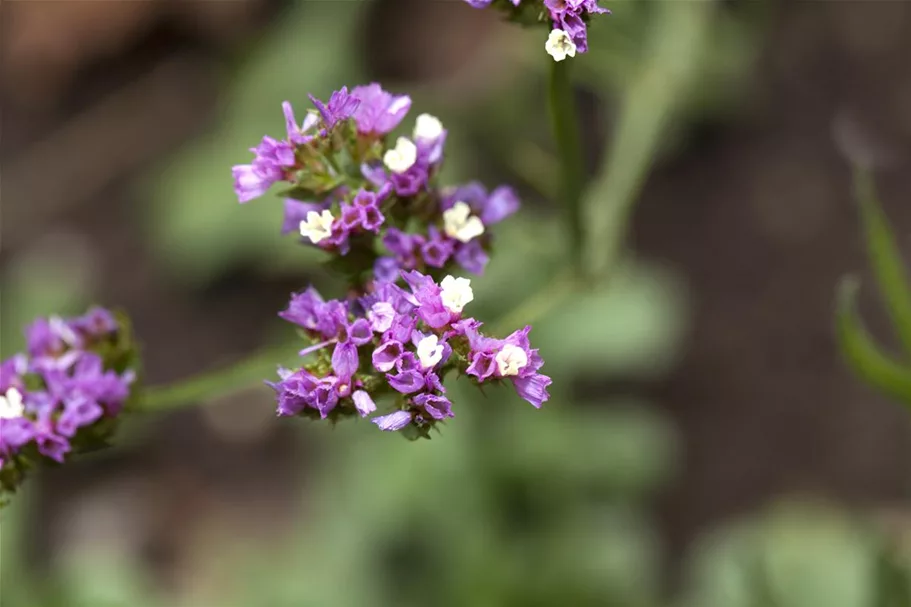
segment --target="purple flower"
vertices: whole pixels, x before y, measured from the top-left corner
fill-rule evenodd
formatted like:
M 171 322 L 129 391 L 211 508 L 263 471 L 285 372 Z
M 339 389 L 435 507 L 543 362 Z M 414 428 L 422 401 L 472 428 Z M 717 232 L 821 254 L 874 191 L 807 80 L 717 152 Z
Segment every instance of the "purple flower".
M 279 141 L 265 135 L 258 147 L 249 149 L 256 156 L 251 164 L 234 166 L 232 172 L 234 179 L 234 189 L 240 203 L 244 203 L 261 196 L 276 182 L 284 180 L 287 167 L 293 167 L 296 163 L 294 148 L 287 141 Z
M 400 372 L 395 375 L 387 375 L 390 386 L 400 393 L 407 394 L 419 391 L 424 388 L 425 381 L 423 376 L 420 372 L 413 370 Z
M 412 419 L 412 414 L 407 411 L 397 411 L 393 413 L 370 420 L 377 425 L 382 431 L 397 431 L 402 429 L 411 423 Z
M 90 425 L 103 416 L 105 410 L 96 402 L 83 396 L 78 396 L 65 404 L 64 410 L 57 422 L 56 428 L 58 433 L 66 437 L 70 437 L 74 436 L 79 428 Z
M 339 378 L 349 381 L 357 370 L 358 366 L 358 356 L 357 347 L 353 342 L 350 341 L 337 344 L 333 352 L 332 359 L 332 365 L 333 369 Z
M 373 340 L 373 328 L 370 321 L 365 318 L 358 318 L 347 327 L 348 339 L 357 346 L 365 345 Z
M 418 306 L 416 311 L 419 318 L 431 328 L 436 329 L 444 327 L 453 320 L 453 313 L 445 307 L 441 296 L 442 290 L 431 277 L 423 275 L 416 271 L 412 271 L 401 274 L 411 288 L 415 302 Z
M 331 129 L 339 122 L 352 117 L 360 104 L 360 100 L 356 97 L 348 93 L 347 87 L 342 87 L 341 89 L 332 93 L 329 100 L 326 104 L 313 96 L 309 95 L 311 101 L 317 109 L 324 123 L 326 129 Z
M 314 136 L 306 134 L 319 122 L 318 115 L 308 112 L 303 123 L 299 127 L 298 125 L 290 102 L 284 101 L 282 105 L 283 112 L 285 117 L 288 139 L 292 144 L 299 145 L 303 145 L 310 142 Z
M 79 337 L 63 320 L 57 317 L 37 319 L 26 328 L 27 351 L 31 357 L 55 357 L 60 355 L 66 347 L 82 345 Z
M 412 100 L 407 95 L 395 96 L 383 90 L 379 84 L 372 83 L 368 85 L 354 87 L 351 92 L 352 96 L 358 98 L 360 102 L 353 114 L 357 124 L 358 132 L 362 134 L 380 136 L 388 134 L 398 126 L 410 109 Z
M 26 374 L 28 367 L 28 360 L 23 354 L 18 354 L 0 363 L 0 393 L 4 394 L 12 387 L 19 389 L 23 387 L 22 375 Z
M 374 275 L 377 281 L 384 282 L 393 282 L 398 278 L 400 271 L 400 267 L 398 261 L 393 257 L 383 256 L 376 259 L 374 266 Z
M 470 349 L 469 359 L 471 363 L 465 373 L 475 376 L 480 383 L 490 378 L 510 379 L 521 397 L 537 407 L 550 398 L 546 388 L 552 383 L 550 378 L 537 372 L 544 363 L 536 349 L 531 349 L 528 337 L 531 327 L 527 326 L 502 340 L 485 337 L 478 330 L 478 325 L 466 323 L 456 325 L 456 330 L 462 330 L 469 341 Z
M 360 227 L 377 234 L 385 219 L 379 208 L 379 204 L 388 194 L 391 188 L 385 188 L 378 194 L 364 190 L 359 191 L 353 201 L 354 208 L 358 209 L 360 214 Z
M 372 354 L 372 362 L 374 367 L 379 371 L 384 373 L 393 369 L 404 351 L 403 345 L 400 341 L 394 340 L 388 340 L 379 346 Z
M 305 291 L 293 294 L 287 309 L 279 313 L 279 317 L 320 335 L 325 339 L 331 339 L 337 336 L 347 323 L 347 313 L 344 304 L 336 300 L 325 302 L 316 290 L 311 287 Z
M 469 272 L 476 274 L 482 274 L 486 266 L 489 261 L 489 257 L 480 242 L 476 239 L 466 243 L 460 243 L 456 248 L 454 258 L 463 268 Z
M 312 403 L 312 397 L 319 380 L 305 370 L 301 369 L 293 373 L 285 369 L 279 368 L 280 382 L 265 382 L 276 391 L 278 403 L 277 411 L 279 416 L 289 416 L 297 414 Z
M 66 454 L 71 450 L 70 442 L 64 437 L 59 435 L 55 430 L 53 420 L 49 413 L 38 414 L 38 418 L 33 424 L 34 433 L 33 440 L 37 446 L 39 453 L 59 463 L 62 463 Z
M 421 254 L 426 264 L 431 267 L 442 268 L 452 255 L 455 247 L 455 241 L 442 235 L 436 227 L 431 225 L 429 228 L 429 237 L 421 248 Z
M 586 17 L 595 14 L 609 14 L 610 11 L 599 6 L 597 0 L 544 0 L 544 4 L 549 11 L 554 28 L 562 30 L 570 37 L 578 52 L 583 53 L 588 51 Z
M 370 307 L 367 313 L 367 317 L 371 325 L 371 330 L 382 333 L 390 329 L 395 318 L 396 311 L 391 303 L 383 301 L 378 301 Z
M 106 336 L 116 332 L 118 329 L 118 325 L 114 315 L 108 310 L 97 306 L 92 308 L 84 315 L 73 320 L 70 325 L 73 330 L 87 338 L 97 338 Z
M 415 405 L 424 409 L 427 414 L 434 419 L 439 420 L 446 418 L 455 417 L 451 410 L 451 403 L 446 397 L 425 393 L 414 397 L 413 401 Z
M 441 206 L 443 211 L 453 207 L 458 202 L 464 202 L 469 205 L 473 213 L 480 218 L 485 227 L 498 223 L 518 210 L 520 206 L 520 202 L 513 189 L 507 186 L 500 186 L 493 190 L 489 195 L 483 185 L 478 182 L 469 183 L 446 191 Z

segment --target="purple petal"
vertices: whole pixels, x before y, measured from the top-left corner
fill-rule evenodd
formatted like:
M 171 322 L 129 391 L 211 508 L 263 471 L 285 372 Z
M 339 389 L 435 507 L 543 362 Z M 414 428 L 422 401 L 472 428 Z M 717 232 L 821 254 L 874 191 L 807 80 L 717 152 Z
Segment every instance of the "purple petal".
M 537 374 L 526 377 L 513 379 L 513 383 L 519 396 L 527 401 L 537 408 L 541 407 L 542 403 L 549 399 L 549 395 L 547 388 L 552 382 L 550 377 L 540 374 Z
M 336 374 L 340 378 L 351 378 L 357 370 L 358 366 L 358 357 L 357 346 L 351 342 L 338 343 L 335 348 L 332 357 L 332 367 Z
M 398 431 L 410 424 L 412 419 L 411 413 L 406 411 L 397 411 L 393 413 L 370 420 L 374 423 L 383 431 Z
M 376 410 L 376 406 L 373 400 L 367 392 L 359 389 L 352 394 L 352 399 L 356 408 L 363 418 Z
M 480 218 L 484 225 L 487 226 L 497 223 L 501 221 L 518 210 L 520 206 L 520 201 L 512 188 L 506 186 L 502 186 L 495 189 L 488 198 L 481 213 Z
M 372 363 L 377 370 L 383 372 L 387 372 L 391 370 L 402 355 L 403 349 L 403 345 L 399 341 L 393 340 L 384 342 L 380 347 L 375 350 L 372 356 Z
M 352 323 L 348 329 L 348 334 L 349 338 L 355 345 L 359 346 L 364 345 L 373 340 L 373 330 L 369 321 L 364 318 L 359 318 Z
M 387 375 L 390 386 L 400 393 L 407 394 L 421 390 L 424 386 L 424 377 L 417 371 L 412 370 L 401 372 L 395 375 Z

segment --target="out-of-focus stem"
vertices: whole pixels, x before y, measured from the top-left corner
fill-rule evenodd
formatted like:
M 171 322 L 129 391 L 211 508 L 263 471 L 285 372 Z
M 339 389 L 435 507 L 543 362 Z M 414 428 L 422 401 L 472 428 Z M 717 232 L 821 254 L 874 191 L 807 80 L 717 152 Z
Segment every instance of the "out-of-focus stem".
M 265 349 L 229 366 L 195 376 L 170 385 L 154 386 L 147 388 L 138 404 L 138 410 L 146 412 L 155 412 L 199 404 L 232 394 L 259 384 L 265 379 L 273 375 L 279 363 L 283 361 L 291 365 L 294 361 L 299 360 L 298 347 L 287 343 L 281 346 Z
M 564 221 L 567 231 L 570 257 L 574 268 L 580 268 L 582 257 L 584 233 L 580 209 L 584 183 L 584 175 L 578 122 L 573 91 L 570 79 L 570 62 L 565 60 L 558 62 L 552 60 L 548 88 L 548 97 L 551 126 L 560 166 L 559 193 L 559 205 L 564 214 Z

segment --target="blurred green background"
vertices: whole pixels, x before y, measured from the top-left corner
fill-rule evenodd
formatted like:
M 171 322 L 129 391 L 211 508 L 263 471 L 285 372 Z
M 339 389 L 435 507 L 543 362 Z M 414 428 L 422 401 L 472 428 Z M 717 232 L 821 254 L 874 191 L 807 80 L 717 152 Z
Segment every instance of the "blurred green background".
M 496 229 L 496 254 L 485 275 L 475 280 L 474 315 L 512 330 L 526 321 L 512 312 L 530 299 L 539 313 L 532 336 L 554 380 L 551 402 L 537 412 L 506 389 L 478 395 L 456 382 L 450 387 L 458 414 L 439 438 L 412 444 L 361 423 L 328 426 L 274 419 L 270 390 L 262 386 L 199 407 L 131 420 L 118 447 L 35 477 L 0 518 L 0 603 L 1 607 L 340 606 L 911 607 L 911 424 L 902 412 L 852 379 L 839 361 L 830 327 L 836 277 L 864 267 L 844 154 L 862 149 L 881 171 L 881 193 L 906 251 L 911 209 L 899 206 L 911 187 L 911 6 L 903 3 L 601 1 L 614 11 L 591 26 L 591 53 L 573 60 L 590 183 L 585 209 L 593 263 L 609 268 L 609 282 L 557 302 L 546 295 L 567 273 L 544 95 L 547 64 L 541 32 L 516 29 L 459 1 L 50 2 L 0 4 L 3 182 L 0 347 L 5 358 L 22 346 L 20 326 L 38 314 L 78 312 L 91 301 L 128 308 L 143 339 L 148 379 L 159 384 L 230 363 L 287 333 L 276 315 L 292 292 L 311 282 L 331 295 L 339 286 L 315 251 L 278 236 L 282 203 L 269 197 L 240 207 L 232 195 L 230 169 L 263 134 L 282 135 L 281 102 L 373 80 L 414 97 L 414 111 L 437 114 L 450 129 L 444 182 L 512 183 L 522 192 L 524 211 Z M 862 302 L 874 332 L 884 326 L 873 302 Z

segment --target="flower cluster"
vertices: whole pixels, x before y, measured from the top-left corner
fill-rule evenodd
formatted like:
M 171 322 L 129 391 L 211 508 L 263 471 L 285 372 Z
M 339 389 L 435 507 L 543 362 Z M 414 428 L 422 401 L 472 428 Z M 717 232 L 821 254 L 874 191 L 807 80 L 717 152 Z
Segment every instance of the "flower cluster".
M 395 397 L 395 411 L 372 418 L 379 428 L 389 431 L 406 430 L 411 437 L 426 436 L 436 423 L 454 416 L 442 379 L 451 371 L 470 377 L 476 384 L 510 381 L 520 396 L 538 408 L 548 397 L 549 377 L 538 373 L 544 362 L 528 341 L 529 326 L 502 339 L 483 336 L 479 320 L 463 316 L 464 307 L 474 299 L 469 279 L 447 276 L 439 282 L 417 271 L 403 272 L 405 287 L 386 281 L 372 281 L 366 294 L 345 300 L 324 301 L 313 288 L 294 295 L 287 309 L 279 316 L 297 325 L 314 344 L 301 351 L 302 355 L 316 354 L 314 361 L 295 371 L 280 369 L 278 382 L 270 383 L 277 395 L 279 415 L 296 415 L 331 420 L 358 415 L 365 418 L 377 411 L 376 399 L 386 396 Z
M 55 317 L 37 319 L 26 329 L 27 353 L 18 354 L 0 364 L 0 490 L 14 491 L 27 467 L 41 461 L 63 462 L 70 451 L 85 451 L 103 446 L 113 429 L 114 422 L 128 398 L 135 378 L 134 350 L 129 330 L 124 320 L 101 308 L 93 308 L 84 316 L 67 319 Z
M 352 260 L 337 265 L 348 272 L 369 267 L 379 276 L 388 280 L 404 269 L 442 274 L 458 265 L 471 272 L 481 273 L 488 260 L 490 245 L 489 227 L 519 209 L 519 200 L 510 188 L 500 187 L 489 193 L 478 183 L 445 189 L 435 185 L 443 160 L 447 132 L 439 120 L 428 114 L 418 115 L 410 136 L 388 137 L 404 120 L 412 105 L 409 96 L 389 94 L 375 83 L 334 92 L 327 103 L 310 96 L 315 109 L 309 111 L 300 125 L 289 102 L 283 104 L 287 136 L 282 141 L 266 136 L 253 151 L 253 162 L 233 167 L 235 191 L 241 204 L 264 194 L 275 182 L 286 184 L 282 234 L 298 233 L 305 244 L 315 246 L 340 257 L 350 256 Z
M 279 415 L 336 420 L 345 417 L 370 416 L 382 430 L 402 431 L 409 437 L 425 437 L 437 423 L 454 416 L 442 379 L 452 370 L 479 384 L 510 380 L 520 395 L 538 408 L 548 397 L 549 378 L 537 372 L 544 363 L 528 341 L 529 326 L 501 340 L 482 335 L 480 321 L 462 316 L 463 307 L 474 299 L 469 280 L 452 276 L 457 268 L 481 274 L 488 262 L 491 239 L 489 228 L 517 211 L 521 204 L 513 190 L 502 185 L 489 192 L 479 182 L 455 187 L 437 187 L 436 180 L 442 161 L 447 132 L 438 119 L 425 113 L 417 117 L 410 136 L 390 137 L 412 107 L 410 97 L 387 93 L 377 83 L 336 91 L 326 104 L 310 96 L 314 106 L 300 126 L 289 103 L 284 103 L 287 139 L 264 138 L 251 164 L 234 167 L 235 190 L 241 203 L 260 196 L 276 182 L 287 182 L 283 234 L 300 233 L 303 242 L 318 247 L 332 255 L 331 266 L 347 274 L 351 291 L 347 298 L 326 301 L 313 288 L 294 294 L 280 317 L 298 326 L 310 344 L 299 353 L 308 359 L 299 369 L 280 369 L 278 382 L 266 382 L 276 391 Z M 392 413 L 379 416 L 377 401 L 395 402 Z
M 464 0 L 470 5 L 476 8 L 485 8 L 492 5 L 506 13 L 511 20 L 524 23 L 548 23 L 552 28 L 544 48 L 555 61 L 561 61 L 568 57 L 574 57 L 577 53 L 584 53 L 588 51 L 587 24 L 591 15 L 611 12 L 599 6 L 597 0 Z

